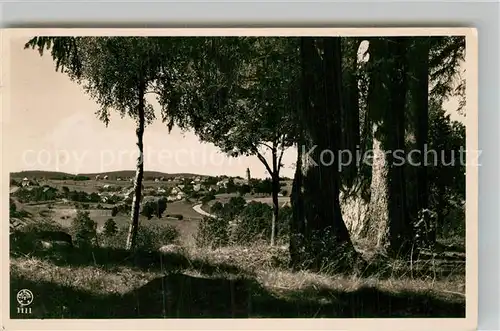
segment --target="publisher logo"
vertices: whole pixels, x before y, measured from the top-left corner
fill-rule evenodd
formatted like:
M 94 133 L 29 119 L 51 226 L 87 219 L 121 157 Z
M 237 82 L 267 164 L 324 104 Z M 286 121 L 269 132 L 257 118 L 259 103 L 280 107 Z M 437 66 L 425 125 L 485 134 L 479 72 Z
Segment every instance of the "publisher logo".
M 31 308 L 27 308 L 33 301 L 34 297 L 32 292 L 30 290 L 26 289 L 22 289 L 17 293 L 16 298 L 19 305 L 17 309 L 18 313 L 23 314 L 30 314 L 31 312 Z

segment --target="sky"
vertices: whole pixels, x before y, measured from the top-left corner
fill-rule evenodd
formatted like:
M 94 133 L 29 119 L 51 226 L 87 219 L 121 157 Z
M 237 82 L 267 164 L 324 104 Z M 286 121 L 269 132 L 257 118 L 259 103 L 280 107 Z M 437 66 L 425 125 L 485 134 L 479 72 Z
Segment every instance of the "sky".
M 4 148 L 4 164 L 8 167 L 10 172 L 25 170 L 37 170 L 58 171 L 70 173 L 95 173 L 120 170 L 135 170 L 137 153 L 135 130 L 135 122 L 129 118 L 123 118 L 113 113 L 108 128 L 95 115 L 98 106 L 82 89 L 77 83 L 71 81 L 65 74 L 56 72 L 54 63 L 49 53 L 40 56 L 36 50 L 23 50 L 24 43 L 28 40 L 18 38 L 11 41 L 11 50 L 10 83 L 10 109 L 3 113 Z M 194 173 L 208 175 L 246 176 L 246 168 L 250 169 L 252 177 L 268 177 L 264 166 L 255 156 L 234 158 L 226 156 L 211 144 L 201 143 L 193 132 L 182 132 L 176 128 L 170 133 L 160 119 L 146 127 L 144 138 L 144 167 L 146 171 L 158 171 L 168 173 Z M 296 150 L 290 149 L 284 153 L 282 176 L 293 177 Z M 450 100 L 445 107 L 455 120 L 462 120 L 455 110 L 457 106 L 457 100 Z

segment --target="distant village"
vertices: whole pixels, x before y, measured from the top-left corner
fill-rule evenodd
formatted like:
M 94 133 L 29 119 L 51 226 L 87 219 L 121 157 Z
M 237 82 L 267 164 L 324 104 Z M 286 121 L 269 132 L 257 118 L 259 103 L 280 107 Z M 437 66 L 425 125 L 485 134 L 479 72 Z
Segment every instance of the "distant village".
M 96 174 L 92 179 L 88 176 L 76 175 L 72 177 L 53 178 L 37 177 L 25 177 L 18 181 L 11 179 L 11 194 L 13 194 L 20 188 L 27 192 L 37 188 L 38 193 L 45 196 L 40 200 L 50 200 L 51 195 L 60 197 L 58 188 L 51 185 L 57 183 L 63 190 L 64 195 L 62 202 L 78 201 L 110 204 L 114 204 L 120 201 L 131 201 L 134 193 L 134 177 L 124 177 Z M 163 196 L 170 202 L 179 201 L 189 198 L 201 198 L 206 195 L 213 195 L 223 193 L 233 193 L 238 192 L 242 194 L 250 193 L 259 194 L 269 193 L 269 185 L 263 185 L 266 181 L 251 178 L 249 169 L 245 178 L 239 177 L 229 177 L 224 175 L 215 177 L 196 175 L 192 176 L 152 177 L 145 177 L 142 186 L 143 196 Z M 64 184 L 74 187 L 83 187 L 91 184 L 96 191 L 85 197 L 75 196 L 81 193 L 76 191 L 64 192 Z

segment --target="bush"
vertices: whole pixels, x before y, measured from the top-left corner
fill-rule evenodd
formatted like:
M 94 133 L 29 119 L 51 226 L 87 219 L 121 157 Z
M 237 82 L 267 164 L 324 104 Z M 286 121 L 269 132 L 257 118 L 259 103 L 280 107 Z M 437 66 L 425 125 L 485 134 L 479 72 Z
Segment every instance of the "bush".
M 238 192 L 240 195 L 244 195 L 250 193 L 251 193 L 251 187 L 247 184 L 242 184 L 244 185 L 238 186 Z
M 167 203 L 165 198 L 160 198 L 152 200 L 146 201 L 143 202 L 141 210 L 141 214 L 146 217 L 147 217 L 148 220 L 155 216 L 159 218 L 161 218 L 163 213 L 166 209 L 167 207 Z
M 184 218 L 185 217 L 181 214 L 168 214 L 167 217 L 175 218 L 179 220 L 183 220 Z
M 223 210 L 223 204 L 219 201 L 217 201 L 211 206 L 210 211 L 211 213 L 217 215 Z
M 228 203 L 224 204 L 224 207 L 222 211 L 223 215 L 230 220 L 234 220 L 242 211 L 246 205 L 246 201 L 243 197 L 239 196 L 240 197 L 232 197 L 229 201 Z
M 79 246 L 90 246 L 96 244 L 97 234 L 97 223 L 91 219 L 88 212 L 78 210 L 76 217 L 73 221 L 71 227 L 71 231 L 76 244 Z
M 114 236 L 118 231 L 117 225 L 115 221 L 111 218 L 110 218 L 105 222 L 104 227 L 104 229 L 103 234 L 106 236 Z
M 213 249 L 220 247 L 227 246 L 229 243 L 229 224 L 228 220 L 221 217 L 214 218 L 208 217 L 204 217 L 200 223 L 197 232 L 195 236 L 195 240 L 196 246 L 201 247 L 207 247 Z
M 282 208 L 280 208 L 279 213 L 277 225 L 278 229 L 278 239 L 282 241 L 288 242 L 288 240 L 290 232 L 290 224 L 292 220 L 293 212 L 292 208 L 290 206 L 286 206 Z
M 28 253 L 36 249 L 39 241 L 39 234 L 46 232 L 66 232 L 64 228 L 60 224 L 50 221 L 46 220 L 42 220 L 35 223 L 30 223 L 25 225 L 19 229 L 13 231 L 10 236 L 10 252 L 13 253 L 19 252 Z
M 11 216 L 16 213 L 17 209 L 16 205 L 13 199 L 9 199 L 9 207 L 10 207 L 9 211 Z
M 204 204 L 208 203 L 208 202 L 216 199 L 216 197 L 214 193 L 212 192 L 208 192 L 201 200 L 202 203 Z
M 260 240 L 269 240 L 271 233 L 272 209 L 268 204 L 257 202 L 250 202 L 242 211 L 238 217 L 238 221 L 234 229 L 232 238 L 235 243 L 240 244 L 248 243 Z
M 140 250 L 155 251 L 165 245 L 177 243 L 179 236 L 178 230 L 173 226 L 167 224 L 165 225 L 155 225 L 149 224 L 147 225 L 143 225 L 139 227 L 137 235 L 136 248 Z M 118 248 L 125 248 L 125 246 L 128 234 L 129 228 L 128 226 L 123 226 L 118 229 L 117 233 L 113 236 L 103 236 L 100 240 L 103 246 Z

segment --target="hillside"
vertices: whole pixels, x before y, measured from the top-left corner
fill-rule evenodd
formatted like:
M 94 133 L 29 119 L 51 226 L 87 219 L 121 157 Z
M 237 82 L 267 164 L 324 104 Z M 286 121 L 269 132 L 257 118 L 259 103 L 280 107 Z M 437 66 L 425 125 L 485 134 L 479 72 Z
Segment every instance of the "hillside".
M 37 178 L 42 177 L 54 179 L 66 177 L 75 176 L 75 174 L 66 173 L 62 172 L 50 171 L 29 170 L 25 171 L 15 172 L 10 173 L 10 178 L 22 178 L 26 177 L 31 178 Z M 93 178 L 97 175 L 105 176 L 106 174 L 110 179 L 114 179 L 118 177 L 135 177 L 135 171 L 131 170 L 122 170 L 120 171 L 116 171 L 96 173 L 91 173 L 79 174 L 77 175 L 83 176 L 87 176 Z M 162 177 L 169 178 L 181 176 L 182 177 L 187 177 L 204 176 L 204 175 L 185 173 L 170 174 L 156 171 L 144 171 L 144 178 L 151 177 Z

